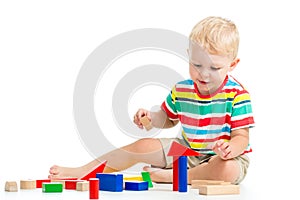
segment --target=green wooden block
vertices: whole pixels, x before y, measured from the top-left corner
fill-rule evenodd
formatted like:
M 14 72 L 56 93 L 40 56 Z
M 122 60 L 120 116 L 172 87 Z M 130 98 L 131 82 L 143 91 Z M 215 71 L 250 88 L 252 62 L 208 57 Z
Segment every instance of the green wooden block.
M 42 186 L 42 191 L 45 193 L 58 193 L 63 191 L 63 184 L 61 183 L 51 182 L 49 183 L 43 183 Z
M 142 172 L 142 175 L 143 181 L 147 181 L 148 183 L 148 187 L 151 188 L 153 187 L 152 181 L 150 175 L 150 173 L 148 172 Z

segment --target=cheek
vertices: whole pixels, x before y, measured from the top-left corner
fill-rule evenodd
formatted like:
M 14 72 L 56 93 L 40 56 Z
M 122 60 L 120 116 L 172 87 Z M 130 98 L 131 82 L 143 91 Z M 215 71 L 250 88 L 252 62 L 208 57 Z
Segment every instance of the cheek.
M 196 75 L 194 67 L 190 66 L 189 68 L 189 72 L 191 79 L 195 80 Z

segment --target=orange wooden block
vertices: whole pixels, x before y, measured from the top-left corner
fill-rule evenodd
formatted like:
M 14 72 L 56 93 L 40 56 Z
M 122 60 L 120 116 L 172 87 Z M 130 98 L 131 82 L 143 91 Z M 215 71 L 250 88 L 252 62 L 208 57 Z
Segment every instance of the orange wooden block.
M 17 192 L 18 190 L 18 186 L 16 181 L 7 181 L 5 184 L 5 191 L 10 192 Z
M 145 116 L 140 119 L 140 120 L 143 125 L 148 132 L 151 128 L 152 130 L 152 126 L 151 123 L 148 118 L 149 117 Z

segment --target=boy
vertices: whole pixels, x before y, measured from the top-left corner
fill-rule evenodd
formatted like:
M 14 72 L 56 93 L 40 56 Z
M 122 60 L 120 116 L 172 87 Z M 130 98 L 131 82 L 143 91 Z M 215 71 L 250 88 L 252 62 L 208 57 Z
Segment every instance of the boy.
M 191 79 L 177 83 L 162 104 L 160 112 L 152 112 L 140 108 L 134 116 L 134 122 L 140 129 L 144 128 L 140 120 L 143 116 L 147 116 L 151 122 L 152 126 L 159 128 L 170 128 L 180 122 L 182 126 L 182 138 L 163 138 L 159 139 L 151 138 L 141 139 L 131 144 L 112 151 L 81 167 L 73 168 L 54 166 L 50 168 L 50 178 L 69 176 L 79 177 L 89 171 L 100 162 L 104 160 L 108 160 L 104 173 L 114 172 L 126 169 L 141 161 L 150 164 L 156 168 L 145 167 L 144 170 L 149 171 L 154 182 L 172 182 L 172 168 L 172 158 L 166 156 L 171 143 L 176 141 L 205 155 L 203 156 L 188 158 L 188 184 L 191 180 L 202 179 L 223 180 L 238 184 L 244 179 L 250 161 L 245 154 L 251 151 L 249 144 L 249 128 L 254 127 L 254 122 L 249 94 L 240 83 L 228 74 L 235 68 L 239 61 L 237 57 L 239 37 L 235 24 L 228 20 L 218 17 L 208 17 L 196 24 L 189 37 L 190 41 L 188 53 L 190 58 L 189 69 Z

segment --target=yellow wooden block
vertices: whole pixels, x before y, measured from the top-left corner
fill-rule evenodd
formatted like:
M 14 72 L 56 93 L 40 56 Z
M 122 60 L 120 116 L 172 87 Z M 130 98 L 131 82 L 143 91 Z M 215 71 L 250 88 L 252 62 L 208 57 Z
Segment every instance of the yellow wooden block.
M 17 192 L 18 190 L 18 186 L 16 181 L 7 181 L 5 184 L 5 191 L 10 192 Z
M 124 177 L 123 180 L 126 181 L 143 181 L 143 177 L 141 176 L 132 176 L 130 177 Z
M 223 195 L 234 194 L 238 194 L 240 193 L 240 189 L 239 185 L 233 185 L 229 184 L 231 185 L 205 185 L 199 186 L 199 194 L 208 195 Z

